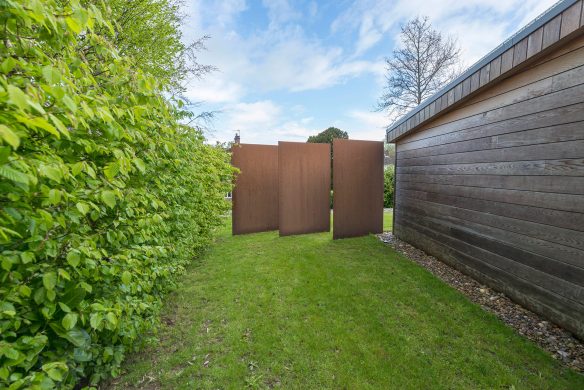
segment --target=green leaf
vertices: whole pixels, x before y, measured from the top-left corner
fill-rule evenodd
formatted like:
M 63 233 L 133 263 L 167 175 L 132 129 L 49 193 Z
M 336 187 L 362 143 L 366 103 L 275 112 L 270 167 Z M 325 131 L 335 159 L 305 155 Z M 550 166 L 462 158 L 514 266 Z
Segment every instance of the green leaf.
M 74 285 L 70 285 L 65 291 L 64 295 L 60 299 L 61 302 L 65 304 L 70 308 L 74 309 L 78 307 L 78 305 L 82 302 L 85 297 L 86 293 L 86 289 L 77 287 L 74 287 Z M 79 284 L 84 285 L 84 281 Z
M 66 17 L 65 20 L 67 25 L 74 33 L 78 34 L 82 31 L 82 27 L 77 21 L 77 20 L 72 17 Z
M 42 278 L 44 287 L 49 291 L 54 289 L 56 285 L 57 281 L 57 277 L 56 273 L 51 271 L 52 272 L 46 272 L 43 276 Z
M 86 215 L 90 210 L 90 206 L 87 204 L 82 202 L 78 202 L 76 205 L 76 207 L 78 210 L 82 215 Z
M 44 79 L 50 84 L 56 84 L 60 82 L 61 80 L 61 75 L 59 71 L 51 65 L 46 65 L 48 66 L 43 67 L 42 72 Z
M 98 329 L 101 324 L 103 320 L 103 314 L 98 312 L 99 313 L 92 313 L 90 316 L 90 326 L 94 329 Z
M 142 159 L 138 158 L 134 158 L 132 161 L 134 165 L 138 168 L 139 171 L 143 173 L 146 171 L 146 167 L 144 162 Z
M 77 267 L 79 264 L 81 259 L 80 254 L 80 253 L 75 250 L 68 252 L 66 259 L 67 259 L 67 263 L 73 267 Z
M 63 381 L 63 375 L 68 372 L 68 367 L 66 363 L 62 362 L 53 362 L 42 365 L 42 369 L 52 380 L 59 381 Z
M 58 302 L 59 307 L 66 313 L 67 313 L 71 312 L 71 308 L 66 304 L 62 302 Z
M 28 175 L 18 171 L 11 168 L 6 165 L 2 165 L 4 166 L 0 166 L 0 176 L 13 181 L 16 182 L 24 184 L 29 184 L 30 179 L 29 179 Z
M 63 175 L 60 169 L 56 167 L 48 165 L 42 164 L 39 168 L 39 173 L 43 176 L 53 180 L 58 183 L 60 183 L 63 176 Z
M 121 276 L 121 279 L 124 284 L 129 285 L 131 281 L 131 276 L 130 272 L 126 271 L 124 271 Z
M 12 317 L 16 315 L 16 310 L 13 304 L 8 302 L 0 302 L 0 313 Z
M 118 323 L 118 320 L 116 316 L 113 312 L 109 312 L 106 314 L 106 318 L 109 323 L 115 327 Z
M 52 114 L 48 114 L 51 120 L 54 124 L 60 133 L 64 135 L 66 138 L 70 139 L 70 136 L 69 131 L 63 123 L 56 117 Z
M 57 136 L 55 137 L 60 138 L 60 134 L 55 127 L 50 124 L 47 120 L 42 117 L 38 117 L 30 118 L 18 115 L 16 117 L 19 122 L 24 124 L 28 126 L 28 127 L 32 127 L 43 130 L 51 134 Z
M 67 95 L 65 95 L 62 100 L 63 100 L 63 102 L 67 107 L 70 111 L 74 112 L 77 110 L 77 106 L 73 99 Z
M 77 323 L 78 317 L 79 316 L 75 313 L 68 313 L 63 317 L 62 322 L 63 327 L 67 330 L 70 330 L 74 328 Z
M 21 296 L 29 298 L 31 294 L 31 289 L 27 286 L 25 285 L 23 285 L 19 287 L 19 292 Z
M 87 345 L 90 343 L 91 339 L 88 333 L 83 329 L 78 327 L 70 330 L 63 336 L 77 347 L 82 347 Z
M 1 69 L 2 73 L 6 74 L 12 71 L 16 65 L 16 61 L 11 57 L 7 57 L 2 63 L 0 66 L 0 71 Z
M 10 154 L 11 154 L 11 148 L 8 146 L 0 146 L 0 165 L 2 165 L 8 162 Z
M 11 146 L 16 150 L 19 147 L 20 143 L 20 137 L 8 127 L 4 125 L 0 124 L 0 135 L 5 142 Z
M 120 166 L 119 162 L 115 162 L 108 164 L 104 170 L 104 173 L 109 180 L 110 180 L 114 179 L 117 174 L 118 174 L 120 170 Z
M 59 190 L 55 189 L 50 189 L 49 192 L 48 197 L 49 201 L 52 205 L 56 205 L 60 203 L 61 199 L 61 193 Z
M 8 90 L 9 98 L 8 102 L 16 106 L 20 109 L 25 111 L 28 107 L 28 98 L 24 92 L 19 88 L 12 85 L 8 85 L 7 90 Z
M 10 374 L 10 372 L 6 366 L 0 366 L 0 379 L 4 380 L 5 381 L 7 380 Z
M 110 208 L 114 208 L 116 204 L 116 197 L 114 192 L 112 191 L 106 190 L 101 193 L 101 198 L 104 203 Z

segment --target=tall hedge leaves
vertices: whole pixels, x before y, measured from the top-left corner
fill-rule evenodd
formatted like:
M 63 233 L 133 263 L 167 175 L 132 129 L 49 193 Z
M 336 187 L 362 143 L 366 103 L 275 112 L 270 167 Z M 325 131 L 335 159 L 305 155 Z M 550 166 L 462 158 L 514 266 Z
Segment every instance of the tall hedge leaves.
M 178 272 L 208 241 L 228 206 L 222 197 L 231 187 L 232 168 L 224 151 L 204 144 L 204 138 L 197 130 L 180 124 L 181 112 L 165 98 L 157 81 L 131 65 L 129 59 L 120 56 L 106 35 L 93 33 L 98 30 L 114 34 L 106 6 L 81 6 L 77 0 L 1 0 L 0 5 L 0 279 L 0 388 L 70 388 L 79 383 L 95 383 L 110 375 L 115 375 L 126 351 L 136 345 L 155 322 L 161 298 Z

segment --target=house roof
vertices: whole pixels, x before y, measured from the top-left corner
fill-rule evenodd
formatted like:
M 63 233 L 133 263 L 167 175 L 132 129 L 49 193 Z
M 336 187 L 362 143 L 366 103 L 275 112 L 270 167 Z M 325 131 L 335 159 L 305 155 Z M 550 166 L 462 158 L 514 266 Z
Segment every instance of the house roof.
M 449 111 L 478 92 L 498 81 L 507 77 L 519 68 L 528 64 L 557 45 L 584 30 L 584 21 L 583 0 L 562 0 L 557 3 L 485 56 L 454 80 L 388 127 L 386 134 L 387 142 L 393 142 L 410 133 L 429 121 Z

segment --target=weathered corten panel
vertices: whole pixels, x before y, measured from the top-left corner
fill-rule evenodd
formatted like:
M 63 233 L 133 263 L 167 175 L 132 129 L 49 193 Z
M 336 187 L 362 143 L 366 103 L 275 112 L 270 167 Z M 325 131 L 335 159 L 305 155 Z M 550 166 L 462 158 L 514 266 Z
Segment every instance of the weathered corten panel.
M 242 234 L 274 230 L 278 230 L 278 147 L 273 145 L 238 144 L 232 147 L 232 165 L 236 167 L 241 171 L 237 178 L 232 198 L 232 234 Z
M 563 46 L 551 49 L 538 62 L 506 79 L 490 84 L 469 100 L 448 113 L 435 118 L 397 140 L 394 234 L 509 296 L 509 297 L 561 325 L 584 338 L 584 36 L 571 35 L 581 11 L 580 3 L 564 12 L 571 17 L 553 19 L 543 27 L 543 43 L 549 46 L 560 37 L 560 25 L 566 29 L 565 36 L 573 38 Z
M 381 233 L 383 229 L 383 165 L 384 155 L 382 142 L 372 141 L 346 140 L 334 139 L 333 144 L 333 186 L 334 190 L 333 235 L 334 239 L 361 236 L 373 233 Z
M 280 236 L 330 231 L 330 198 L 331 178 L 330 145 L 325 144 L 290 142 L 279 142 L 279 226 Z

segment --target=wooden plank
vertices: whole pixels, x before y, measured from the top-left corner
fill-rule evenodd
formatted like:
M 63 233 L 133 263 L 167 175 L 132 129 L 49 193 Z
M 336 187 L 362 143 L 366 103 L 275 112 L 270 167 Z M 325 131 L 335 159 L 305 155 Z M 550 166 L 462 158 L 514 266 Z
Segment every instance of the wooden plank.
M 402 142 L 400 142 L 403 148 L 407 144 L 418 140 L 454 132 L 492 123 L 501 122 L 505 120 L 549 110 L 583 102 L 584 100 L 584 83 L 576 86 L 527 100 L 497 108 L 450 123 L 446 126 L 435 128 L 427 129 L 412 135 Z
M 406 215 L 396 214 L 397 223 L 415 229 L 434 239 L 438 240 L 447 246 L 474 259 L 479 261 L 484 264 L 488 264 L 508 274 L 537 286 L 564 298 L 563 302 L 576 309 L 582 310 L 581 315 L 584 315 L 584 300 L 582 287 L 566 282 L 561 279 L 516 262 L 511 259 L 501 256 L 452 236 L 446 231 L 442 230 L 439 224 L 420 219 L 415 219 Z
M 501 56 L 498 56 L 490 62 L 490 80 L 493 80 L 500 76 L 501 72 Z
M 448 174 L 477 174 L 500 175 L 517 175 L 521 176 L 536 175 L 553 175 L 576 176 L 580 177 L 584 176 L 584 159 L 571 159 L 567 160 L 549 160 L 506 162 L 472 163 L 474 164 L 455 164 L 432 166 L 396 167 L 398 173 L 431 174 L 431 175 Z
M 455 102 L 460 100 L 462 97 L 462 82 L 458 84 L 457 85 L 455 88 L 455 96 L 454 98 Z M 429 116 L 426 116 L 426 118 L 429 118 Z
M 525 86 L 524 90 L 529 90 L 534 88 L 529 86 L 547 78 L 562 74 L 575 68 L 582 67 L 584 63 L 584 46 L 572 51 L 567 53 L 563 56 L 552 61 L 543 63 L 538 66 L 522 72 L 495 84 L 466 102 L 461 107 L 454 111 L 431 121 L 425 128 L 427 129 L 451 122 L 460 119 L 482 112 L 487 111 L 488 107 L 498 107 L 506 104 L 505 102 L 520 101 L 517 99 L 508 100 L 507 96 L 517 95 L 517 93 L 512 91 Z M 563 88 L 583 83 L 581 73 L 574 75 L 573 80 Z M 535 97 L 534 95 L 526 94 L 525 98 Z M 485 105 L 484 101 L 490 101 L 490 105 Z M 555 90 L 563 89 L 556 86 Z
M 479 82 L 481 87 L 489 83 L 490 79 L 490 63 L 481 68 L 480 73 L 480 77 Z
M 334 139 L 333 144 L 333 172 L 334 204 L 333 235 L 334 239 L 367 235 L 371 233 L 383 233 L 383 188 L 384 184 L 383 171 L 383 142 L 371 141 L 343 140 Z
M 470 91 L 472 93 L 478 89 L 479 87 L 480 75 L 480 71 L 481 70 L 477 71 L 471 76 L 471 80 Z
M 463 141 L 456 142 L 405 151 L 400 151 L 396 153 L 397 160 L 407 159 L 417 157 L 432 156 L 474 151 L 502 148 L 560 142 L 584 139 L 584 132 L 580 130 L 584 128 L 584 121 L 562 124 L 530 130 L 526 130 Z M 584 112 L 581 113 L 584 120 Z
M 535 129 L 556 126 L 560 126 L 576 122 L 580 122 L 584 120 L 584 103 L 543 111 L 532 114 L 498 122 L 456 131 L 448 132 L 442 135 L 438 135 L 407 143 L 398 142 L 396 148 L 398 154 L 420 149 L 481 138 L 496 136 Z
M 535 286 L 528 282 L 512 276 L 484 263 L 478 261 L 443 244 L 440 240 L 432 239 L 417 229 L 395 223 L 395 231 L 399 233 L 398 237 L 405 241 L 416 245 L 428 253 L 437 257 L 441 260 L 493 288 L 498 291 L 502 292 L 517 302 L 534 311 L 543 315 L 584 338 L 584 321 L 582 314 L 569 305 L 564 304 L 563 299 L 555 294 Z
M 463 81 L 463 85 L 462 96 L 465 97 L 469 95 L 470 94 L 470 90 L 471 78 L 470 76 Z
M 274 230 L 278 230 L 278 147 L 269 145 L 237 144 L 232 147 L 232 165 L 238 168 L 240 172 L 236 179 L 236 184 L 233 191 L 232 206 L 232 235 L 243 234 Z
M 512 47 L 506 51 L 502 54 L 501 67 L 501 75 L 505 74 L 507 72 L 512 69 L 513 63 L 513 57 L 514 47 Z
M 527 58 L 529 58 L 536 54 L 540 52 L 542 47 L 543 31 L 543 27 L 540 27 L 540 28 L 528 36 L 528 41 Z
M 584 196 L 580 195 L 552 193 L 523 190 L 514 190 L 494 188 L 487 188 L 437 184 L 406 182 L 397 182 L 397 188 L 400 189 L 423 191 L 470 198 L 487 200 L 505 203 L 530 206 L 556 210 L 584 213 Z
M 578 29 L 580 21 L 582 8 L 582 1 L 579 1 L 567 9 L 562 13 L 560 33 L 560 39 L 565 37 Z
M 560 14 L 550 21 L 544 25 L 542 49 L 544 49 L 550 46 L 558 41 L 560 37 L 560 32 L 562 15 Z
M 330 145 L 326 144 L 291 142 L 279 142 L 279 231 L 281 236 L 296 234 L 330 231 L 330 202 L 331 176 Z
M 410 207 L 400 208 L 399 217 L 409 220 L 452 238 L 456 239 L 476 248 L 484 250 L 522 265 L 536 270 L 564 281 L 563 286 L 557 286 L 559 290 L 547 287 L 550 290 L 576 300 L 584 293 L 584 268 L 574 266 L 555 260 L 555 256 L 551 258 L 517 247 L 518 243 L 511 241 L 511 235 L 503 236 L 497 233 L 491 228 L 483 228 L 482 226 L 455 219 L 448 220 L 426 215 L 423 210 Z M 548 284 L 549 279 L 538 273 L 541 278 Z M 492 237 L 493 231 L 498 237 Z M 542 283 L 535 283 L 543 287 Z M 568 294 L 563 292 L 567 290 Z
M 400 166 L 404 167 L 413 166 L 442 165 L 449 164 L 465 164 L 476 163 L 539 160 L 549 159 L 554 160 L 584 158 L 584 140 L 569 141 L 520 146 L 507 147 L 456 153 L 409 158 L 400 160 Z
M 528 38 L 526 37 L 516 44 L 515 47 L 513 61 L 513 67 L 515 67 L 526 60 L 527 56 L 528 40 Z
M 408 199 L 400 205 L 400 209 L 414 208 L 419 213 L 428 217 L 440 218 L 450 223 L 477 231 L 479 233 L 503 242 L 512 243 L 517 247 L 529 252 L 540 254 L 578 268 L 577 275 L 584 269 L 584 251 L 549 241 L 549 231 L 548 226 L 514 219 L 473 210 L 469 210 L 451 206 L 414 199 Z M 572 281 L 578 284 L 584 283 L 584 278 L 579 277 Z
M 544 56 L 539 58 L 527 67 L 526 70 L 536 67 L 546 62 L 552 61 L 572 51 L 584 46 L 584 36 L 576 36 L 557 48 L 551 51 Z
M 451 185 L 458 185 L 476 187 L 498 188 L 516 190 L 528 190 L 541 192 L 560 193 L 580 195 L 584 195 L 584 177 L 554 176 L 508 176 L 486 175 L 436 175 L 414 174 L 398 174 L 396 181 Z
M 511 205 L 507 203 L 461 197 L 429 192 L 397 189 L 396 194 L 396 210 L 409 198 L 448 205 L 465 209 L 478 211 L 519 220 L 548 226 L 549 236 L 546 240 L 581 250 L 584 246 L 584 237 L 582 233 L 584 229 L 584 218 L 583 214 L 519 205 Z M 528 229 L 535 228 L 527 224 L 524 228 Z M 524 233 L 536 237 L 535 233 Z

